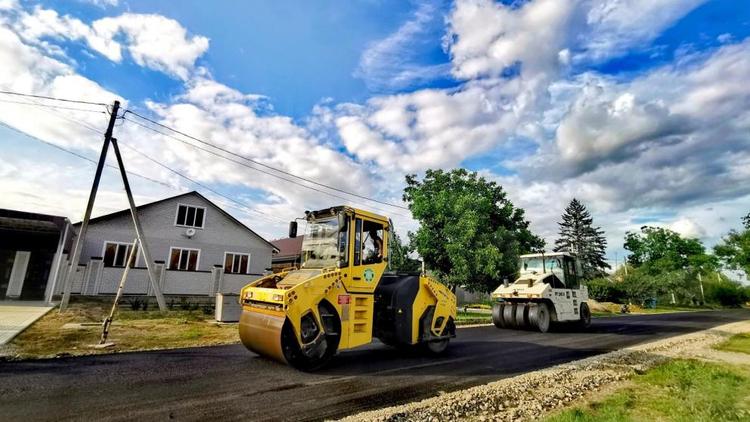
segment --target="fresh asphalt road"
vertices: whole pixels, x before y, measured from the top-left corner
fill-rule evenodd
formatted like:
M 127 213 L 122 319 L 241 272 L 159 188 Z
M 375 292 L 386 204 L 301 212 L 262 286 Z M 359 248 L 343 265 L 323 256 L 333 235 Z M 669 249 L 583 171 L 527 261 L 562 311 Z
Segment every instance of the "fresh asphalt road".
M 0 420 L 203 420 L 208 419 L 241 420 L 311 420 L 340 417 L 361 411 L 407 402 L 545 367 L 641 343 L 709 328 L 726 323 L 750 318 L 750 310 L 733 310 L 603 318 L 595 319 L 590 329 L 584 332 L 557 332 L 544 334 L 525 331 L 499 330 L 492 326 L 459 329 L 446 354 L 438 359 L 412 355 L 378 343 L 339 354 L 328 368 L 313 374 L 303 373 L 252 354 L 240 345 L 236 345 L 34 361 L 0 363 Z

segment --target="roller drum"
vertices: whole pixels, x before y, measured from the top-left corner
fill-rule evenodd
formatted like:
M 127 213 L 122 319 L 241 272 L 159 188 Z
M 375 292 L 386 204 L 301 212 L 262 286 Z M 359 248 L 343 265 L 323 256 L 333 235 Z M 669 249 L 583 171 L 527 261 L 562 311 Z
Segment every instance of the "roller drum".
M 284 316 L 271 315 L 259 312 L 243 310 L 240 320 L 239 327 L 240 338 L 244 346 L 248 349 L 260 355 L 265 356 L 283 363 L 287 363 L 282 346 L 282 331 L 285 320 Z

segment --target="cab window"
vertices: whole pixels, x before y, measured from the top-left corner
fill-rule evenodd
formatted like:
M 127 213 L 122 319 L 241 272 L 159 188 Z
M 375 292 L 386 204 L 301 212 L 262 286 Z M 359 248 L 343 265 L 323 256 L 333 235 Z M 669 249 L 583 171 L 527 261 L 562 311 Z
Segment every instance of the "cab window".
M 361 244 L 362 236 L 361 238 L 362 226 L 362 220 L 359 218 L 357 218 L 355 223 L 354 238 L 354 252 L 353 265 L 361 265 L 361 250 L 362 252 Z
M 383 242 L 383 225 L 381 224 L 369 221 L 364 221 L 362 231 L 363 247 L 363 264 L 367 265 L 381 263 L 383 260 L 384 247 Z

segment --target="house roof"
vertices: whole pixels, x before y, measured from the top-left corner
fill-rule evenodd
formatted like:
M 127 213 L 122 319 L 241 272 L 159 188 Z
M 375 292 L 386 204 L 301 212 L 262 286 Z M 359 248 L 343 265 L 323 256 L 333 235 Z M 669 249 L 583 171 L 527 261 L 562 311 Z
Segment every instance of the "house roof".
M 0 209 L 0 229 L 14 230 L 34 232 L 58 232 L 63 229 L 67 221 L 66 217 L 35 213 L 6 209 Z
M 301 249 L 302 243 L 304 236 L 298 236 L 295 238 L 284 238 L 270 241 L 279 251 L 275 258 L 278 259 L 296 257 L 301 254 Z
M 273 244 L 255 232 L 246 225 L 237 219 L 207 198 L 196 191 L 191 191 L 189 192 L 165 198 L 160 200 L 145 204 L 136 207 L 137 210 L 142 210 L 147 208 L 164 202 L 191 195 L 200 197 L 211 205 L 229 219 L 245 229 L 262 240 L 273 249 L 274 253 L 278 253 L 279 249 Z M 89 224 L 118 217 L 130 214 L 130 208 L 93 218 L 90 219 Z M 78 227 L 82 222 L 78 222 L 73 225 Z

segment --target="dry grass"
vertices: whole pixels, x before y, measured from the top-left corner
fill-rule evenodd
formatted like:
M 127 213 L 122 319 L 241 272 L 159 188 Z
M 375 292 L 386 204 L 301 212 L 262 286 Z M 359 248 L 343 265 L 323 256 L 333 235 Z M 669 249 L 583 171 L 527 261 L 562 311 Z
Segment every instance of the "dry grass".
M 48 358 L 60 356 L 111 353 L 140 350 L 176 348 L 234 343 L 239 341 L 237 324 L 218 324 L 200 310 L 191 311 L 173 310 L 163 313 L 155 311 L 135 311 L 127 309 L 118 309 L 108 339 L 116 345 L 105 349 L 95 349 L 90 346 L 99 343 L 101 332 L 101 323 L 112 305 L 105 302 L 74 302 L 63 314 L 54 309 L 14 339 L 4 352 L 10 359 Z M 69 323 L 83 323 L 88 325 L 83 328 L 62 328 Z

